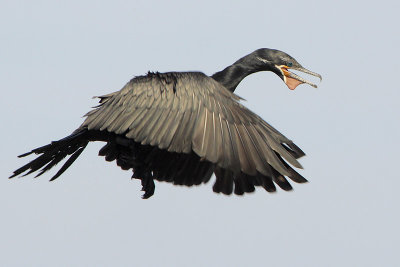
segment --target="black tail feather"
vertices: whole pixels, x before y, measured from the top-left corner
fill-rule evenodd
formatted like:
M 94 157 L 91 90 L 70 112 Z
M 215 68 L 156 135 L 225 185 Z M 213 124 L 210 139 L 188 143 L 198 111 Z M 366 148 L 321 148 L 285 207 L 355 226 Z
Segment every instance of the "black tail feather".
M 41 154 L 41 155 L 15 171 L 9 178 L 12 178 L 22 174 L 24 176 L 28 175 L 39 170 L 41 171 L 34 177 L 40 176 L 49 170 L 56 165 L 66 157 L 70 155 L 70 157 L 56 174 L 50 179 L 53 180 L 60 176 L 79 156 L 85 148 L 89 141 L 88 138 L 86 129 L 81 129 L 83 130 L 76 131 L 72 134 L 60 140 L 56 141 L 44 146 L 34 149 L 31 151 L 21 155 L 18 157 L 24 157 L 34 153 L 35 154 Z M 25 171 L 29 171 L 27 173 L 23 174 Z
M 69 168 L 72 164 L 80 155 L 86 147 L 87 143 L 82 147 L 81 147 L 72 154 L 72 155 L 64 164 L 59 170 L 50 180 L 51 181 L 52 181 L 59 177 L 65 170 Z

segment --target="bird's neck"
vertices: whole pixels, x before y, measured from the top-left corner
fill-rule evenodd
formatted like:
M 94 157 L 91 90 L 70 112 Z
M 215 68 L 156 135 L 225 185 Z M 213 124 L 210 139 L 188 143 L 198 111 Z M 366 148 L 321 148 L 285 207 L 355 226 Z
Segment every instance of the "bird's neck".
M 255 72 L 260 71 L 255 69 L 251 69 L 240 63 L 236 63 L 232 65 L 227 67 L 223 70 L 212 75 L 212 78 L 223 85 L 229 90 L 232 92 L 234 92 L 239 83 L 247 76 Z

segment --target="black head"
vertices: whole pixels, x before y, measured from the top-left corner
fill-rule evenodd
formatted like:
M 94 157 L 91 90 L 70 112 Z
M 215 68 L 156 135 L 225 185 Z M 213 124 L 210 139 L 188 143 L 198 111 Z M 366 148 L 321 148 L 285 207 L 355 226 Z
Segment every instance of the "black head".
M 321 75 L 308 70 L 303 67 L 291 56 L 284 52 L 278 50 L 265 48 L 262 48 L 255 51 L 249 55 L 235 62 L 239 64 L 244 64 L 253 66 L 257 71 L 272 71 L 278 75 L 285 83 L 289 88 L 289 89 L 294 90 L 299 84 L 306 83 L 314 87 L 318 87 L 316 85 L 308 81 L 293 73 L 288 71 L 288 69 L 291 69 L 303 72 L 317 77 L 322 79 Z

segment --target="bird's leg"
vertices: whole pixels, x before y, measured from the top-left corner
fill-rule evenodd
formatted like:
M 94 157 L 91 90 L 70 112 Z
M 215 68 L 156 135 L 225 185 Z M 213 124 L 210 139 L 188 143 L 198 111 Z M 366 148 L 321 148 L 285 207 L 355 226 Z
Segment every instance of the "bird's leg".
M 139 166 L 135 168 L 134 167 L 132 178 L 140 179 L 141 180 L 142 190 L 143 191 L 145 192 L 142 197 L 143 199 L 147 199 L 153 195 L 155 190 L 155 186 L 152 174 L 148 169 L 143 166 Z
M 150 172 L 145 173 L 150 175 L 149 176 L 145 176 L 141 181 L 142 187 L 142 191 L 144 191 L 145 192 L 142 197 L 144 199 L 146 199 L 150 197 L 154 194 L 155 188 L 155 186 L 153 178 Z

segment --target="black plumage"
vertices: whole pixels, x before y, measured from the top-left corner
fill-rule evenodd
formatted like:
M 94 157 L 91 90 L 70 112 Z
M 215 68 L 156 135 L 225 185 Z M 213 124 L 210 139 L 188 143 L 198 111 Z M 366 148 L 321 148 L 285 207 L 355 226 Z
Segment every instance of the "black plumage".
M 152 73 L 134 78 L 119 91 L 99 97 L 101 103 L 87 114 L 84 123 L 69 136 L 19 156 L 24 157 L 32 153 L 39 154 L 37 158 L 15 171 L 11 178 L 26 172 L 25 176 L 39 170 L 38 177 L 50 169 L 66 157 L 70 156 L 64 165 L 50 180 L 56 179 L 77 159 L 90 141 L 102 141 L 107 143 L 98 153 L 108 161 L 115 161 L 124 170 L 133 169 L 133 178 L 141 179 L 144 193 L 143 198 L 147 198 L 154 194 L 154 179 L 180 185 L 192 186 L 208 182 L 214 172 L 216 179 L 213 190 L 218 193 L 240 195 L 254 191 L 257 185 L 270 192 L 276 191 L 275 184 L 284 190 L 292 190 L 291 186 L 285 176 L 300 184 L 307 181 L 290 166 L 302 168 L 297 159 L 304 155 L 303 151 L 290 140 L 240 103 L 240 97 L 232 93 L 238 84 L 249 74 L 259 71 L 274 71 L 291 89 L 301 83 L 313 84 L 288 71 L 291 68 L 319 77 L 321 76 L 305 69 L 290 56 L 278 50 L 266 49 L 259 49 L 239 60 L 232 65 L 210 77 L 200 72 L 182 72 Z

